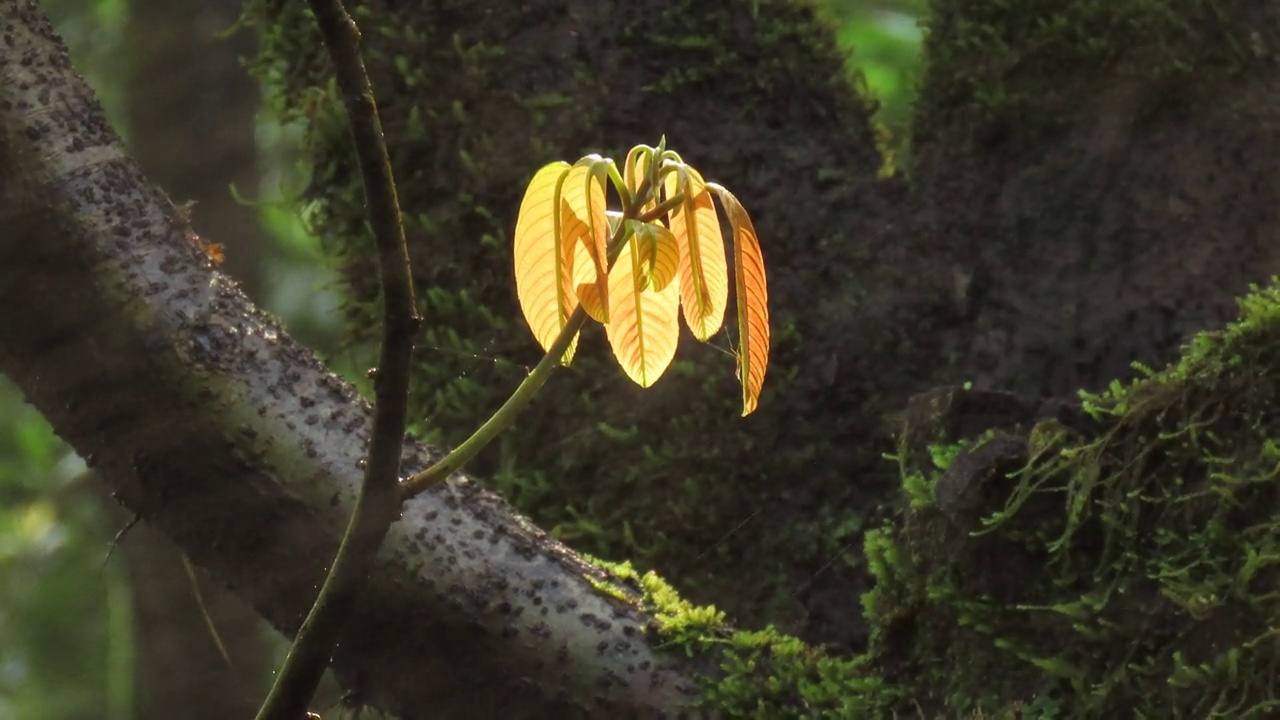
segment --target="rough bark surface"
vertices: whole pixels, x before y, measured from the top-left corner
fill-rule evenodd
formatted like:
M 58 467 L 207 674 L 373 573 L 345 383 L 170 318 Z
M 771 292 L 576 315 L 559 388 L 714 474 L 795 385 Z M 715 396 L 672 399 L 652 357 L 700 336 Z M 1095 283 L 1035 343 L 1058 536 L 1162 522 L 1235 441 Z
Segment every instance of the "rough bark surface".
M 254 41 L 246 32 L 227 39 L 215 36 L 234 23 L 241 9 L 236 0 L 186 2 L 130 0 L 126 34 L 129 75 L 124 100 L 127 148 L 146 176 L 188 209 L 193 228 L 203 237 L 227 246 L 222 271 L 233 276 L 246 293 L 256 299 L 263 246 L 256 207 L 237 202 L 229 188 L 233 185 L 251 195 L 258 179 L 255 125 L 261 92 L 243 70 L 239 59 L 253 51 Z M 185 717 L 194 720 L 249 716 L 268 670 L 268 633 L 260 617 L 226 589 L 206 580 L 195 587 L 186 570 L 180 549 L 153 528 L 128 533 L 120 548 L 128 563 L 137 622 L 139 719 Z M 216 628 L 225 659 L 208 626 Z
M 144 182 L 35 3 L 10 0 L 0 5 L 0 341 L 0 370 L 16 380 L 28 398 L 105 479 L 122 502 L 163 531 L 283 632 L 293 633 L 309 605 L 350 511 L 370 424 L 369 409 L 354 391 L 249 304 L 231 281 L 212 271 L 201 247 L 164 194 Z M 605 572 L 584 562 L 461 475 L 409 503 L 390 534 L 334 660 L 334 668 L 361 699 L 407 717 L 572 716 L 617 712 L 643 716 L 674 712 L 697 693 L 688 657 L 654 649 L 639 591 L 622 585 L 600 592 Z M 430 450 L 406 443 L 403 467 L 409 473 L 433 460 Z

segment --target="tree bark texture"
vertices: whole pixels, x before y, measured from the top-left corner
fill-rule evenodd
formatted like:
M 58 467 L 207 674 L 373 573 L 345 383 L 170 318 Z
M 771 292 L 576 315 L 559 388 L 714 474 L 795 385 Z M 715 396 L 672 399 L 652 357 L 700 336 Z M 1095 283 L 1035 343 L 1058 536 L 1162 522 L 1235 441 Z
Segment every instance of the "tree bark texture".
M 252 195 L 258 179 L 255 125 L 261 92 L 243 70 L 240 59 L 253 51 L 255 45 L 248 33 L 217 38 L 239 15 L 241 5 L 233 0 L 190 2 L 129 0 L 126 50 L 129 74 L 124 85 L 128 151 L 148 177 L 183 204 L 190 203 L 187 214 L 198 235 L 226 246 L 223 271 L 236 278 L 244 292 L 257 299 L 257 272 L 263 249 L 257 209 L 236 201 L 230 186 Z M 267 670 L 267 633 L 259 616 L 224 588 L 206 580 L 195 587 L 178 548 L 152 528 L 139 528 L 126 536 L 120 548 L 128 563 L 137 617 L 139 718 L 225 718 L 247 716 L 255 705 Z M 216 628 L 221 645 L 215 643 L 209 625 Z
M 261 91 L 244 73 L 242 59 L 255 51 L 255 39 L 248 31 L 221 36 L 236 23 L 243 5 L 235 0 L 208 2 L 171 2 L 167 0 L 129 0 L 129 22 L 125 33 L 129 44 L 130 75 L 126 87 L 127 148 L 148 177 L 168 191 L 178 204 L 194 203 L 190 209 L 192 227 L 203 237 L 226 246 L 223 271 L 234 277 L 251 298 L 258 298 L 260 264 L 265 239 L 259 225 L 259 208 L 236 200 L 232 186 L 248 197 L 256 196 L 258 179 L 256 125 Z
M 202 246 L 164 194 L 147 184 L 122 147 L 36 4 L 8 0 L 0 8 L 0 367 L 104 479 L 122 502 L 157 527 L 283 632 L 293 633 L 313 598 L 351 507 L 370 424 L 369 409 L 357 394 L 247 302 L 232 281 L 212 271 Z M 637 590 L 598 587 L 609 578 L 512 512 L 502 501 L 461 476 L 409 503 L 386 541 L 359 608 L 333 658 L 338 676 L 364 701 L 409 717 L 589 715 L 610 711 L 642 716 L 674 713 L 696 698 L 691 662 L 682 652 L 658 650 Z M 429 449 L 407 442 L 402 467 L 414 472 L 435 459 Z

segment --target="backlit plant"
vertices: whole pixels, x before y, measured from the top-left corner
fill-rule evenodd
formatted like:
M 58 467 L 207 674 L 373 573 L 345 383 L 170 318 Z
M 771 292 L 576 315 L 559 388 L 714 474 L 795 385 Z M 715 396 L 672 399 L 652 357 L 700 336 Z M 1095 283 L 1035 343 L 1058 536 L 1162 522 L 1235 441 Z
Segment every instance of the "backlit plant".
M 697 339 L 705 342 L 721 329 L 728 301 L 729 273 L 720 221 L 712 197 L 723 205 L 732 232 L 733 282 L 738 325 L 737 373 L 743 388 L 743 416 L 755 410 L 767 367 L 770 340 L 765 269 L 759 241 L 747 212 L 725 187 L 705 181 L 699 172 L 661 144 L 656 148 L 640 145 L 630 150 L 621 172 L 612 160 L 591 154 L 572 165 L 562 162 L 549 163 L 535 174 L 525 193 L 515 231 L 514 253 L 517 290 L 521 307 L 533 334 L 549 355 L 556 355 L 556 340 L 567 333 L 570 338 L 558 358 L 567 366 L 575 354 L 578 331 L 587 318 L 603 324 L 615 357 L 629 377 L 645 388 L 655 383 L 670 364 L 677 348 L 680 315 Z M 611 184 L 620 199 L 620 210 L 607 210 L 606 191 Z

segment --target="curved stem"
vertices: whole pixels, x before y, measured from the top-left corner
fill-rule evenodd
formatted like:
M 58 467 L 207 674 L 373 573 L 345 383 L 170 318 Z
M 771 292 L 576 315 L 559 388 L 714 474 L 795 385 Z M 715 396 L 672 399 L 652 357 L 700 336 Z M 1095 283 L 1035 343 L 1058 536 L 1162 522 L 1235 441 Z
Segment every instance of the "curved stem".
M 588 317 L 583 307 L 579 304 L 541 360 L 497 411 L 469 437 L 438 462 L 401 483 L 399 493 L 403 502 L 443 482 L 479 453 L 487 444 L 512 425 L 517 416 L 526 408 L 550 377 Z M 608 243 L 607 268 L 612 269 L 626 236 L 626 224 L 621 222 Z M 628 213 L 635 213 L 648 192 L 648 185 L 643 185 Z M 666 212 L 655 209 L 634 218 L 646 222 L 656 219 Z
M 358 30 L 339 0 L 310 0 L 310 5 L 331 58 L 361 170 L 376 247 L 383 300 L 383 334 L 376 380 L 373 426 L 364 476 L 350 521 L 325 580 L 258 715 L 258 720 L 298 720 L 304 716 L 343 630 L 382 541 L 399 514 L 398 478 L 406 421 L 413 340 L 420 322 L 415 308 L 412 278 L 397 196 L 372 89 L 360 57 Z
M 325 581 L 307 617 L 301 626 L 268 696 L 256 716 L 256 720 L 297 720 L 306 717 L 306 710 L 327 667 L 335 644 L 358 595 L 371 558 L 375 555 L 390 526 L 383 513 L 377 510 L 378 501 L 367 492 L 361 491 L 349 524 Z
M 580 305 L 571 316 L 545 355 L 498 410 L 469 437 L 438 462 L 401 483 L 400 494 L 402 500 L 407 500 L 442 482 L 473 458 L 491 441 L 511 426 L 516 418 L 530 403 L 551 375 L 587 319 L 586 311 Z

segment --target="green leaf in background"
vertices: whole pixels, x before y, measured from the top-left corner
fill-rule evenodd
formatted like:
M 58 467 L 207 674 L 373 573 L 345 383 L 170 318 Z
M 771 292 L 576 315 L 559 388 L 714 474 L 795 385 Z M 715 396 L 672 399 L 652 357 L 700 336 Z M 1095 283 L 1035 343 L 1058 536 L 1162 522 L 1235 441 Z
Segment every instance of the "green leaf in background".
M 917 83 L 923 68 L 921 48 L 923 37 L 920 25 L 927 12 L 927 0 L 825 0 L 824 5 L 838 25 L 837 34 L 839 45 L 847 53 L 850 67 L 861 74 L 867 88 L 880 104 L 877 120 L 890 132 L 889 149 L 898 152 L 904 151 L 908 139 L 911 107 L 917 93 Z
M 102 565 L 109 537 L 103 521 L 99 494 L 84 492 L 85 465 L 56 437 L 42 416 L 24 402 L 15 388 L 0 377 L 0 649 L 0 717 L 29 719 L 132 718 L 132 623 L 127 582 L 119 565 Z

